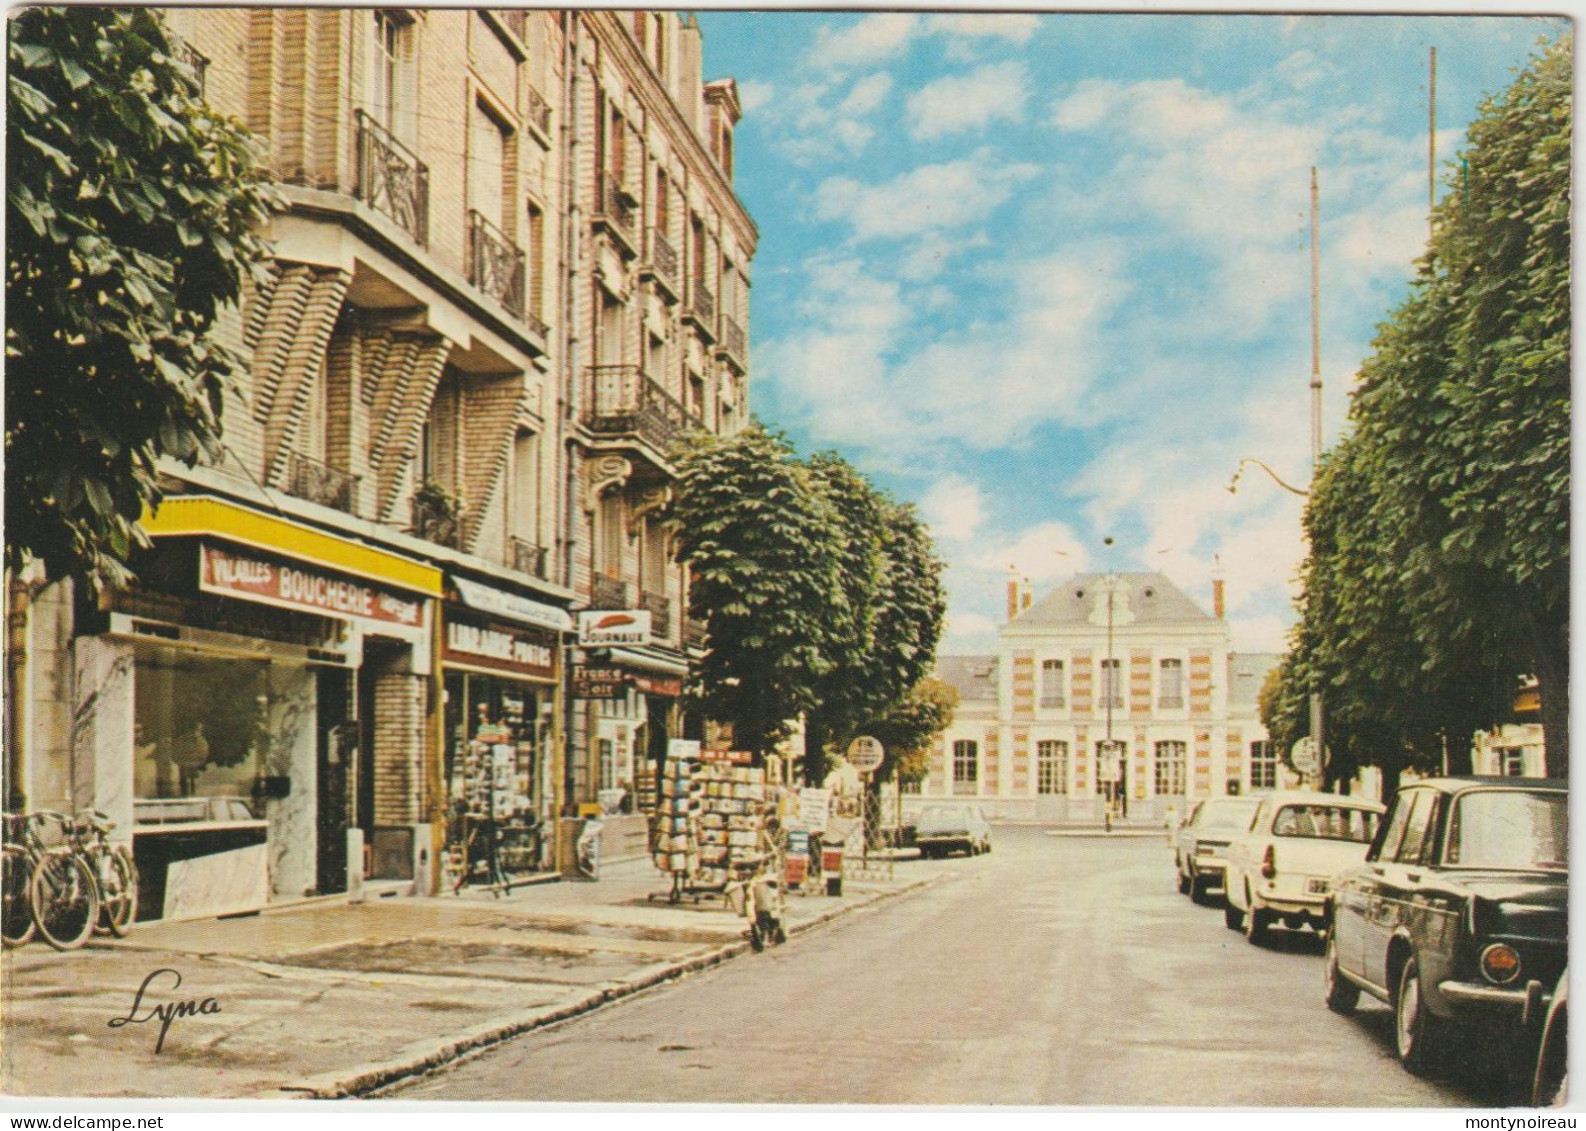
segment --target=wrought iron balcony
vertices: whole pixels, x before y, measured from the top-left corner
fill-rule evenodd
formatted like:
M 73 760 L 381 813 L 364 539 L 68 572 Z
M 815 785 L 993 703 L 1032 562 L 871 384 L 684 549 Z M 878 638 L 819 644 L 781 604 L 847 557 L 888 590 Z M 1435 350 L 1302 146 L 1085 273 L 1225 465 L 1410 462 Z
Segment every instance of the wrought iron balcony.
M 706 622 L 687 616 L 683 621 L 683 641 L 686 648 L 693 650 L 704 650 L 707 645 L 707 627 Z
M 468 276 L 471 284 L 500 303 L 508 312 L 521 319 L 524 313 L 524 274 L 525 254 L 494 225 L 475 209 L 468 212 Z
M 674 298 L 679 294 L 678 282 L 679 278 L 679 254 L 660 228 L 651 228 L 649 233 L 650 239 L 649 265 L 654 275 L 666 288 Z
M 201 99 L 205 96 L 207 71 L 210 60 L 186 41 L 173 33 L 167 32 L 174 58 L 192 71 L 197 88 L 197 95 Z
M 721 317 L 722 341 L 723 349 L 739 364 L 740 368 L 745 367 L 747 360 L 746 335 L 743 329 L 730 315 L 723 313 Z
M 439 506 L 420 497 L 412 499 L 410 532 L 416 536 L 446 547 L 461 549 L 461 525 L 459 515 L 452 510 Z
M 663 453 L 684 430 L 703 428 L 703 421 L 685 409 L 684 405 L 653 381 L 636 365 L 592 366 L 590 371 L 593 388 L 592 406 L 585 423 L 591 432 L 603 434 L 633 434 Z
M 624 238 L 631 242 L 635 236 L 636 218 L 636 206 L 629 192 L 616 175 L 610 172 L 602 172 L 599 184 L 600 190 L 599 211 Z
M 427 246 L 428 214 L 428 170 L 415 154 L 365 112 L 358 109 L 355 113 L 358 162 L 355 195 L 372 208 L 390 217 L 422 246 Z
M 591 596 L 591 608 L 608 610 L 629 608 L 629 584 L 620 579 L 596 573 L 593 578 Z
M 696 279 L 691 283 L 689 305 L 691 313 L 703 324 L 708 326 L 714 322 L 716 310 L 715 299 L 707 285 L 702 280 Z
M 651 614 L 653 638 L 664 640 L 671 636 L 671 600 L 664 595 L 641 590 L 640 595 L 640 607 Z
M 526 104 L 526 113 L 529 124 L 535 128 L 548 140 L 551 135 L 551 108 L 543 96 L 533 87 L 525 84 Z
M 357 515 L 359 477 L 297 453 L 292 453 L 289 458 L 287 491 L 292 495 L 351 514 Z
M 509 536 L 507 540 L 506 564 L 518 572 L 546 580 L 547 576 L 546 569 L 548 553 L 546 547 L 534 545 L 522 539 Z

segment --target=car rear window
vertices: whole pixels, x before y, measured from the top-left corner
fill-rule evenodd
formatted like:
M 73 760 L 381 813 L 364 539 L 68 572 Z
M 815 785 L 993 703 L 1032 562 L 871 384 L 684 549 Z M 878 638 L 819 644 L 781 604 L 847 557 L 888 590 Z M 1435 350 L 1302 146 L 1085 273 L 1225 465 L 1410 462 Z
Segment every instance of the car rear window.
M 1450 865 L 1507 869 L 1568 871 L 1567 798 L 1564 793 L 1515 790 L 1484 790 L 1462 794 L 1456 801 L 1450 819 L 1445 862 Z
M 1249 825 L 1257 803 L 1251 803 L 1244 805 L 1214 806 L 1208 805 L 1198 825 L 1202 828 L 1227 828 L 1246 829 Z
M 1273 836 L 1334 840 L 1369 844 L 1375 836 L 1379 816 L 1376 812 L 1349 807 L 1320 804 L 1283 805 L 1278 811 L 1272 826 Z

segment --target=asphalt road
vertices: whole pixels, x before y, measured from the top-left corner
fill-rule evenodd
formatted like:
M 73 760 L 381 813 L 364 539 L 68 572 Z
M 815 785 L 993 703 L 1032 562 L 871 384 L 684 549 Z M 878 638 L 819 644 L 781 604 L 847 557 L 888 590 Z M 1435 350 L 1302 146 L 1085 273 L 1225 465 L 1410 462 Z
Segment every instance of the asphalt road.
M 526 1035 L 449 1068 L 380 1093 L 397 1099 L 713 1103 L 1021 1104 L 1198 1107 L 1487 1107 L 1506 1102 L 1500 1082 L 1461 1079 L 1425 1082 L 1405 1072 L 1393 1057 L 1390 1013 L 1369 999 L 1348 1019 L 1331 1014 L 1321 1002 L 1321 942 L 1311 933 L 1284 934 L 1260 949 L 1224 927 L 1221 913 L 1176 894 L 1166 839 L 1077 838 L 1012 827 L 995 830 L 991 856 L 899 864 L 943 877 L 935 887 L 556 1028 Z

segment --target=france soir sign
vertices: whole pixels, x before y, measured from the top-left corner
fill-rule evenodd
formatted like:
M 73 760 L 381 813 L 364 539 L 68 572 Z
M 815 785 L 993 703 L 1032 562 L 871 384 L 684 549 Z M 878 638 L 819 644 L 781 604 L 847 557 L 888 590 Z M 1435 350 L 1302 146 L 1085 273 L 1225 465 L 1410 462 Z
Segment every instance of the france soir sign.
M 352 617 L 412 627 L 422 626 L 422 603 L 362 583 L 313 570 L 224 550 L 206 544 L 202 547 L 200 587 L 208 592 L 331 616 Z

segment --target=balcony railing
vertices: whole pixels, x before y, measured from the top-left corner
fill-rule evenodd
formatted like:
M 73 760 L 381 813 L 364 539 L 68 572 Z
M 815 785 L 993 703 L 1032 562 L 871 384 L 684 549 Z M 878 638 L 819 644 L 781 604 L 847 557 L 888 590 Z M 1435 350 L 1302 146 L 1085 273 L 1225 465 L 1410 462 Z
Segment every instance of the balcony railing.
M 359 109 L 355 114 L 358 160 L 356 196 L 372 208 L 390 217 L 422 246 L 427 245 L 428 213 L 428 170 L 415 154 L 366 113 Z
M 507 542 L 506 564 L 516 571 L 545 580 L 546 576 L 547 555 L 547 547 L 537 546 L 517 537 L 508 537 Z
M 593 366 L 590 371 L 593 385 L 592 409 L 585 423 L 592 432 L 607 434 L 633 434 L 664 452 L 682 432 L 703 427 L 703 421 L 685 409 L 682 403 L 655 383 L 636 365 Z
M 411 523 L 410 532 L 419 537 L 440 545 L 460 550 L 460 521 L 458 515 L 419 498 L 413 498 L 411 508 Z
M 508 312 L 521 319 L 524 314 L 524 274 L 525 254 L 494 225 L 475 209 L 468 212 L 468 244 L 469 278 L 471 284 L 500 303 Z
M 651 228 L 650 233 L 650 264 L 657 276 L 676 295 L 679 276 L 679 254 L 660 228 Z
M 747 360 L 746 353 L 746 335 L 742 328 L 730 315 L 723 313 L 721 320 L 723 345 L 727 352 L 741 364 Z
M 591 608 L 604 610 L 625 609 L 629 608 L 629 585 L 620 579 L 596 573 L 593 578 L 591 598 Z
M 288 466 L 288 492 L 294 496 L 351 514 L 357 515 L 359 477 L 297 453 L 291 453 Z
M 691 617 L 686 617 L 683 622 L 683 641 L 686 648 L 702 650 L 707 646 L 707 626 L 705 622 Z
M 624 236 L 631 240 L 635 231 L 636 209 L 628 191 L 616 175 L 610 172 L 602 172 L 600 182 L 600 195 L 599 210 Z
M 197 95 L 201 99 L 205 96 L 207 71 L 210 60 L 186 41 L 173 33 L 167 33 L 175 60 L 184 64 L 191 69 L 197 88 Z
M 530 124 L 541 132 L 546 138 L 550 137 L 551 108 L 545 99 L 534 87 L 525 85 L 527 118 Z
M 663 640 L 671 637 L 671 600 L 663 595 L 640 590 L 640 607 L 651 614 L 653 638 Z
M 708 325 L 714 322 L 716 309 L 714 296 L 707 286 L 703 281 L 696 279 L 691 286 L 689 306 L 691 311 L 699 320 Z

